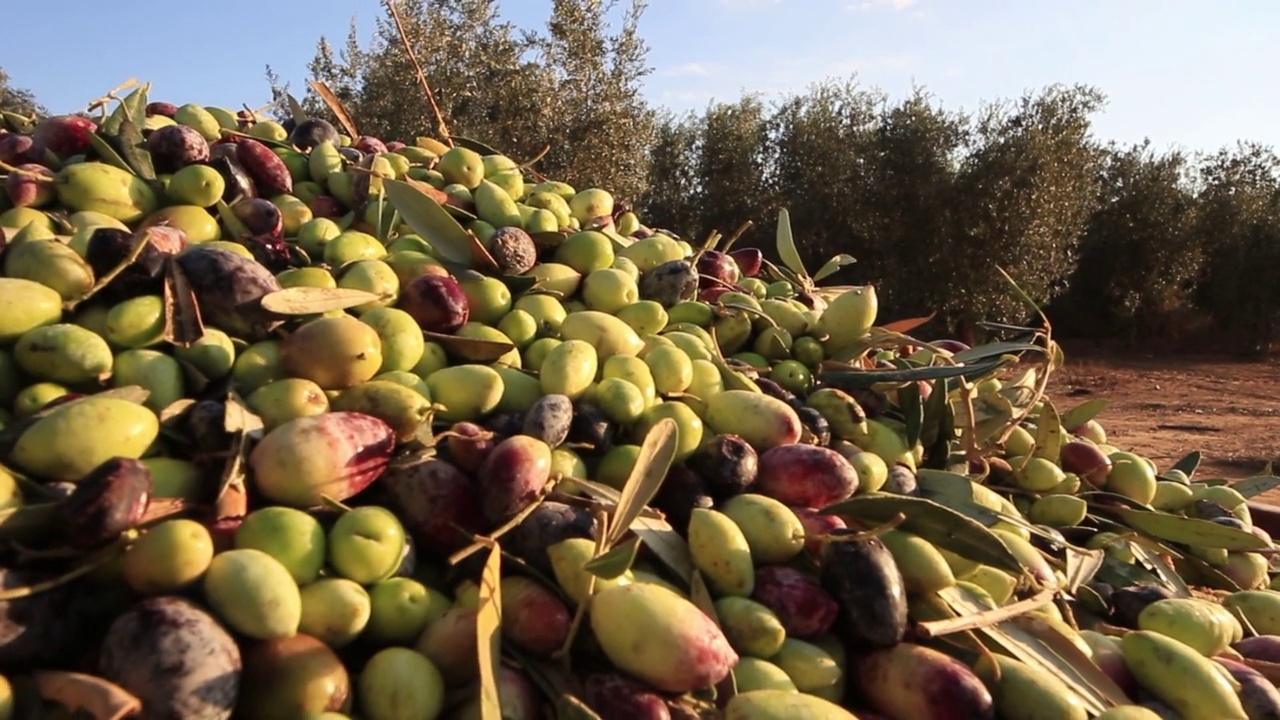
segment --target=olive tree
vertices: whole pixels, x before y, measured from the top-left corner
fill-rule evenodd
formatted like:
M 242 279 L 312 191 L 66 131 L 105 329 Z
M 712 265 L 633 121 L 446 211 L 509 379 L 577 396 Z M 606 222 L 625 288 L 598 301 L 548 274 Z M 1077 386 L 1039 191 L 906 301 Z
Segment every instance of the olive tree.
M 1035 302 L 1044 304 L 1061 292 L 1076 265 L 1078 244 L 1097 198 L 1099 150 L 1091 137 L 1091 116 L 1103 107 L 1104 97 L 1098 90 L 1084 86 L 1053 86 L 1037 93 L 1027 93 L 1015 102 L 987 105 L 976 119 L 972 144 L 958 171 L 954 189 L 949 253 L 936 259 L 932 282 L 945 284 L 947 291 L 940 308 L 949 322 L 972 340 L 977 320 L 1011 322 L 1026 320 L 1027 307 L 996 270 L 1001 266 Z
M 1280 288 L 1267 273 L 1280 266 L 1280 159 L 1272 148 L 1255 143 L 1240 143 L 1234 148 L 1222 150 L 1203 159 L 1198 171 L 1199 209 L 1196 235 L 1207 257 L 1200 295 L 1211 316 L 1221 329 L 1239 333 L 1246 349 L 1255 352 L 1267 352 L 1280 326 Z
M 1131 342 L 1170 333 L 1168 323 L 1173 314 L 1194 307 L 1194 292 L 1203 259 L 1202 247 L 1195 233 L 1196 201 L 1188 176 L 1190 168 L 1185 154 L 1175 151 L 1156 153 L 1149 141 L 1126 147 L 1109 144 L 1100 167 L 1098 198 L 1080 245 L 1080 258 L 1061 309 L 1053 313 L 1075 334 L 1095 337 L 1123 331 Z
M 865 192 L 870 208 L 867 220 L 878 251 L 870 257 L 878 264 L 877 273 L 885 279 L 880 291 L 884 304 L 892 306 L 897 314 L 923 315 L 946 305 L 952 291 L 937 271 L 955 251 L 951 229 L 952 208 L 959 199 L 955 193 L 955 180 L 969 129 L 967 116 L 940 108 L 927 93 L 919 89 L 898 103 L 884 105 L 868 144 Z
M 29 117 L 33 115 L 43 116 L 49 113 L 36 99 L 34 93 L 27 89 L 12 86 L 9 73 L 0 66 L 0 111 L 11 112 Z
M 638 208 L 643 222 L 652 227 L 668 229 L 682 236 L 694 236 L 701 225 L 699 198 L 700 177 L 696 165 L 702 134 L 703 116 L 693 113 L 678 116 L 666 110 L 659 118 L 655 127 L 654 140 L 650 148 L 647 168 L 646 189 L 640 200 Z
M 871 281 L 878 280 L 879 252 L 869 219 L 873 205 L 868 190 L 870 179 L 867 169 L 869 146 L 876 131 L 882 95 L 862 88 L 852 79 L 822 82 L 784 100 L 771 117 L 772 158 L 771 193 L 778 203 L 789 210 L 794 237 L 803 260 L 812 269 L 837 253 L 849 253 L 860 260 L 842 280 Z

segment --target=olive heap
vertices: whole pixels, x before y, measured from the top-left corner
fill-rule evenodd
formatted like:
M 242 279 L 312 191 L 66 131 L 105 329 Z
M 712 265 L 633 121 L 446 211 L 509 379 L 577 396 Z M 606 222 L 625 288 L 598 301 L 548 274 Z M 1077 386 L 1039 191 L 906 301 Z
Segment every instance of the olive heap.
M 1042 331 L 986 346 L 914 340 L 903 323 L 879 326 L 873 287 L 818 288 L 800 264 L 783 214 L 776 266 L 756 250 L 692 244 L 650 227 L 603 189 L 574 190 L 471 140 L 386 142 L 301 116 L 287 124 L 213 107 L 146 102 L 145 87 L 96 116 L 4 117 L 0 242 L 0 720 L 61 708 L 100 718 L 499 718 L 966 719 L 1248 720 L 1280 717 L 1280 592 L 1271 589 L 1270 537 L 1252 524 L 1247 500 L 1280 479 L 1196 479 L 1197 453 L 1166 469 L 1108 444 L 1093 401 L 1061 413 L 1036 389 L 1061 358 Z M 1033 368 L 1011 376 L 1011 357 Z

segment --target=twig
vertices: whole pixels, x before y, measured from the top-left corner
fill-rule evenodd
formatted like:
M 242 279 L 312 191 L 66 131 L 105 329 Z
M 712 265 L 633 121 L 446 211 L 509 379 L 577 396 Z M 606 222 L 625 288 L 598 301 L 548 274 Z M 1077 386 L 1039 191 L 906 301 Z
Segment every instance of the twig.
M 754 225 L 753 221 L 747 219 L 729 239 L 723 247 L 722 252 L 728 253 L 736 242 Z
M 918 623 L 915 628 L 915 633 L 918 638 L 929 639 L 959 632 L 993 626 L 999 623 L 1027 613 L 1052 602 L 1057 588 L 1046 588 L 1030 598 L 1005 606 L 967 616 L 935 621 Z
M 443 137 L 445 143 L 453 148 L 454 144 L 448 126 L 438 105 L 423 68 L 414 51 L 403 25 L 398 8 L 399 0 L 388 0 L 387 5 L 407 55 L 414 67 L 417 78 L 425 93 L 437 120 L 437 133 Z

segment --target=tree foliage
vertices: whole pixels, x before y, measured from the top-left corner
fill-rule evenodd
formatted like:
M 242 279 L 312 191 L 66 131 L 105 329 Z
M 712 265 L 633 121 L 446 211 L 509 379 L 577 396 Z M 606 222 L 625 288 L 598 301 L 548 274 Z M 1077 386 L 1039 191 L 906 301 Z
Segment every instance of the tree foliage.
M 8 72 L 0 66 L 0 111 L 13 112 L 25 116 L 46 115 L 47 111 L 37 100 L 33 92 L 27 89 L 15 87 Z

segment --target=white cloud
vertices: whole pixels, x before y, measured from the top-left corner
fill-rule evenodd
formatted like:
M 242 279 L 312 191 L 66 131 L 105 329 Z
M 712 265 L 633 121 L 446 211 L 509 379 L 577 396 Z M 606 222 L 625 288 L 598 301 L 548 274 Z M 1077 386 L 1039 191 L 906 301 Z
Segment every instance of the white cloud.
M 752 10 L 781 4 L 781 0 L 716 0 L 716 4 L 731 11 Z
M 662 75 L 668 77 L 678 77 L 707 76 L 712 74 L 712 69 L 706 64 L 699 62 L 688 62 L 666 70 L 662 71 Z
M 847 5 L 845 9 L 856 11 L 861 11 L 865 12 L 886 9 L 897 11 L 905 10 L 915 5 L 918 0 L 857 0 L 859 1 Z

